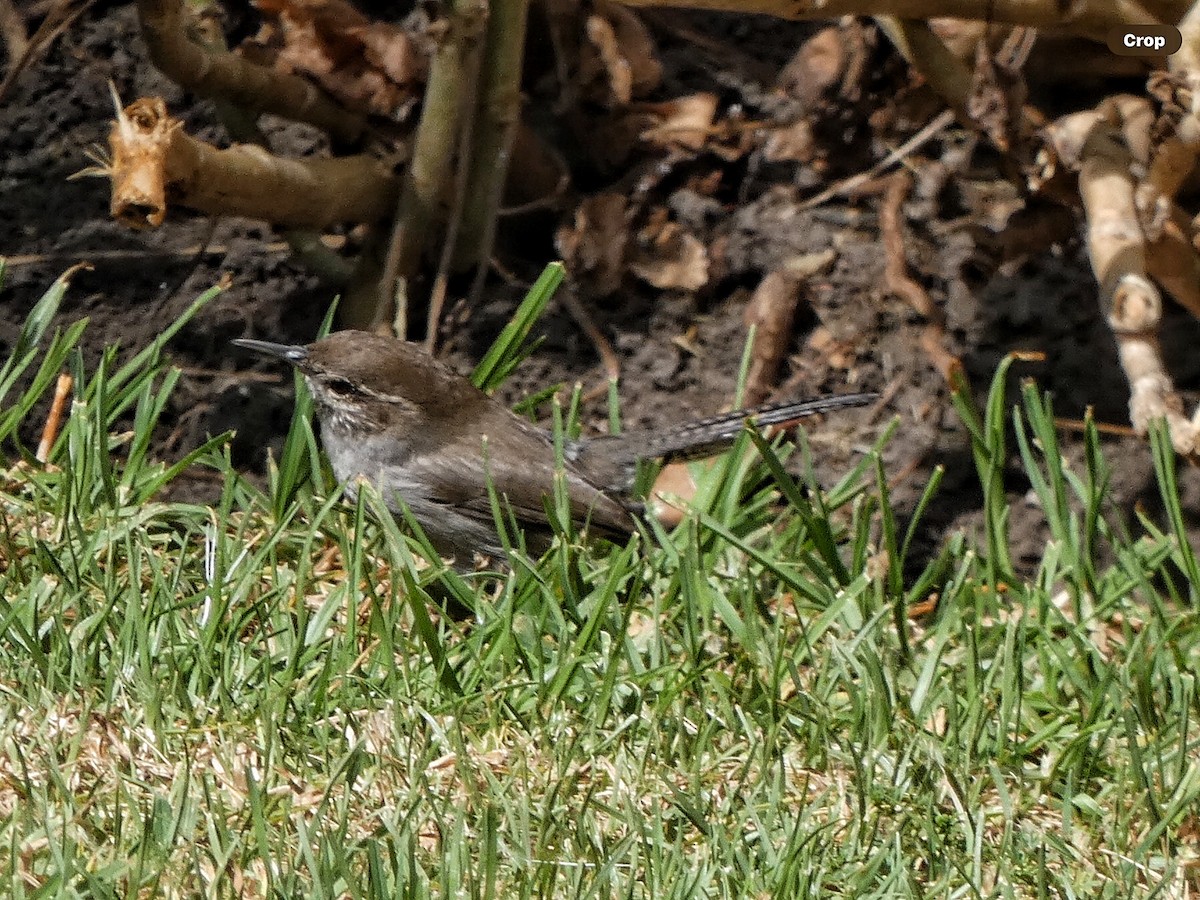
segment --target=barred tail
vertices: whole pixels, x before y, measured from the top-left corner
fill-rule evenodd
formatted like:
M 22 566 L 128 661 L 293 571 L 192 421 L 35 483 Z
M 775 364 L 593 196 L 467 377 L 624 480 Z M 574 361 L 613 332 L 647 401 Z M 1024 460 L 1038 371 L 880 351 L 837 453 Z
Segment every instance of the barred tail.
M 760 428 L 790 424 L 811 415 L 867 405 L 880 396 L 873 393 L 855 393 L 766 405 L 734 411 L 665 430 L 644 429 L 616 435 L 590 437 L 568 444 L 565 455 L 592 483 L 605 490 L 624 494 L 632 487 L 638 461 L 659 458 L 665 460 L 698 458 L 722 452 L 733 442 L 748 421 Z
M 877 393 L 854 393 L 772 404 L 734 411 L 689 423 L 678 428 L 655 435 L 649 442 L 647 456 L 670 458 L 703 455 L 733 441 L 748 421 L 758 428 L 790 424 L 812 415 L 868 405 L 879 398 Z

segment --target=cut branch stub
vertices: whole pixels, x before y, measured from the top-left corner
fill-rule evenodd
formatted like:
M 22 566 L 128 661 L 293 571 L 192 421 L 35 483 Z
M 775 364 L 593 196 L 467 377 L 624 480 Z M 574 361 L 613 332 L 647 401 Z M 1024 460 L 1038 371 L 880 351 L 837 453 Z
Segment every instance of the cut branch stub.
M 1148 332 L 1158 328 L 1161 321 L 1162 305 L 1160 292 L 1147 276 L 1123 271 L 1112 285 L 1101 285 L 1101 301 L 1108 323 L 1114 332 L 1121 334 L 1138 334 Z
M 121 110 L 110 133 L 112 190 L 111 213 L 119 221 L 133 228 L 152 228 L 163 223 L 169 203 L 207 214 L 244 216 L 275 224 L 323 229 L 337 223 L 368 223 L 382 220 L 392 213 L 399 190 L 399 181 L 382 161 L 366 156 L 305 160 L 279 158 L 254 145 L 235 145 L 222 151 L 186 135 L 179 121 L 170 117 L 161 98 L 142 98 Z
M 111 216 L 129 227 L 141 229 L 159 227 L 166 217 L 165 167 L 163 163 L 173 132 L 182 126 L 179 122 L 168 118 L 164 101 L 158 98 L 139 100 L 120 110 L 110 132 L 112 195 L 110 205 Z

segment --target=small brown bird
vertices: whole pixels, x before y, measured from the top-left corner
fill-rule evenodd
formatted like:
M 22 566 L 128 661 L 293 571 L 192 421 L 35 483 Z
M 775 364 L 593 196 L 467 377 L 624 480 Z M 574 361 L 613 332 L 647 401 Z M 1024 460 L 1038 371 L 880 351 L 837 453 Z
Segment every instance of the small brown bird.
M 365 332 L 340 331 L 304 347 L 241 339 L 234 344 L 287 361 L 302 372 L 314 397 L 323 444 L 337 478 L 347 483 L 352 498 L 356 476 L 375 483 L 393 511 L 399 513 L 398 497 L 404 501 L 437 550 L 469 569 L 476 554 L 503 559 L 503 546 L 496 529 L 488 491 L 488 478 L 523 530 L 530 549 L 539 552 L 549 546 L 552 533 L 543 503 L 552 493 L 557 459 L 552 436 L 519 416 L 412 343 Z M 856 393 L 740 410 L 679 426 L 568 441 L 564 448 L 565 487 L 573 521 L 609 538 L 624 539 L 635 529 L 634 516 L 640 505 L 629 496 L 639 460 L 699 458 L 727 449 L 750 419 L 758 428 L 789 423 L 806 416 L 871 403 L 877 394 Z

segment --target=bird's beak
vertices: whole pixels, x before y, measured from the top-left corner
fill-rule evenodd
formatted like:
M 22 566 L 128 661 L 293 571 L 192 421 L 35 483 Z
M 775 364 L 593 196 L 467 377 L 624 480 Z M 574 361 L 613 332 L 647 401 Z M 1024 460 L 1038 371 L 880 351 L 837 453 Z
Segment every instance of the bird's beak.
M 231 343 L 250 350 L 279 358 L 293 365 L 302 367 L 308 358 L 308 351 L 304 346 L 296 345 L 288 345 L 249 339 L 235 339 Z

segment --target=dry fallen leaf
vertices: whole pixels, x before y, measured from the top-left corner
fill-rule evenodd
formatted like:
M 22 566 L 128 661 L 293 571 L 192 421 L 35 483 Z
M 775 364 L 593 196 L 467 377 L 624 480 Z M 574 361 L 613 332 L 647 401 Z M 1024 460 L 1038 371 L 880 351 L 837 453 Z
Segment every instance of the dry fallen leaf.
M 780 90 L 792 95 L 808 105 L 838 85 L 849 65 L 848 48 L 839 27 L 832 26 L 823 29 L 805 40 L 779 74 L 777 84 Z
M 633 98 L 645 96 L 658 87 L 662 77 L 662 66 L 657 59 L 657 51 L 648 31 L 636 13 L 608 0 L 597 0 L 592 14 L 588 16 L 583 30 L 588 41 L 580 48 L 579 81 L 589 99 L 610 107 L 627 105 Z
M 674 462 L 663 466 L 656 479 L 651 494 L 651 502 L 653 514 L 665 527 L 672 528 L 682 521 L 689 503 L 694 498 L 697 486 L 689 463 L 683 462 Z
M 764 158 L 768 162 L 797 162 L 806 163 L 812 161 L 816 153 L 816 145 L 811 124 L 807 119 L 801 119 L 787 126 L 771 129 L 767 132 L 763 147 Z
M 425 67 L 423 59 L 416 49 L 407 32 L 392 24 L 376 22 L 366 26 L 351 29 L 346 32 L 361 41 L 365 59 L 397 85 L 410 85 L 423 77 Z
M 702 150 L 712 134 L 718 103 L 717 95 L 710 93 L 702 92 L 659 103 L 641 103 L 632 108 L 634 113 L 647 116 L 650 124 L 641 131 L 640 138 L 643 142 L 666 149 L 681 147 L 694 151 Z
M 807 113 L 826 104 L 835 96 L 843 103 L 854 103 L 860 99 L 862 79 L 871 71 L 871 56 L 875 43 L 874 33 L 860 23 L 846 21 L 819 31 L 803 43 L 792 58 L 781 71 L 777 79 L 777 89 L 799 102 Z
M 586 140 L 584 150 L 596 166 L 603 171 L 612 171 L 625 164 L 635 149 L 693 153 L 705 150 L 724 156 L 726 148 L 719 145 L 713 121 L 717 107 L 717 97 L 711 94 L 699 93 L 660 103 L 637 103 L 615 109 L 606 115 L 591 114 L 586 117 Z
M 574 276 L 589 272 L 593 280 L 593 289 L 599 296 L 606 296 L 616 292 L 620 287 L 624 271 L 625 250 L 628 239 L 626 200 L 622 194 L 607 192 L 586 197 L 577 207 L 572 225 L 561 227 L 556 236 L 556 249 Z
M 393 116 L 415 98 L 426 71 L 426 57 L 408 31 L 392 23 L 372 21 L 344 0 L 255 0 L 265 19 L 264 27 L 254 39 L 243 44 L 243 52 L 261 62 L 270 63 L 283 70 L 305 74 L 349 107 L 378 115 Z
M 808 339 L 805 343 L 807 352 L 814 354 L 822 359 L 830 368 L 847 371 L 858 361 L 855 346 L 851 341 L 837 339 L 829 328 L 823 325 L 819 325 L 811 331 Z
M 628 104 L 632 96 L 632 72 L 628 60 L 621 54 L 614 27 L 607 20 L 597 14 L 588 17 L 585 26 L 585 33 L 589 42 L 596 52 L 608 79 L 608 87 L 615 102 L 620 105 Z
M 638 234 L 637 248 L 629 262 L 629 268 L 637 277 L 660 289 L 697 290 L 709 282 L 709 264 L 707 247 L 677 222 L 665 220 L 665 210 L 660 210 Z
M 743 319 L 748 328 L 753 327 L 755 331 L 749 370 L 746 381 L 745 402 L 749 405 L 756 405 L 766 400 L 777 385 L 779 373 L 793 338 L 796 312 L 803 294 L 804 277 L 773 270 L 762 279 L 744 310 Z

